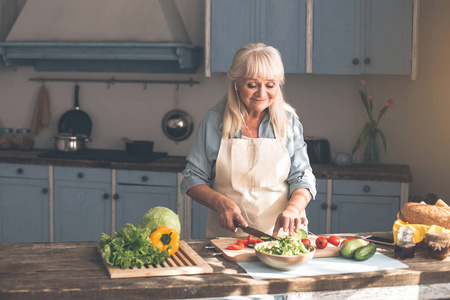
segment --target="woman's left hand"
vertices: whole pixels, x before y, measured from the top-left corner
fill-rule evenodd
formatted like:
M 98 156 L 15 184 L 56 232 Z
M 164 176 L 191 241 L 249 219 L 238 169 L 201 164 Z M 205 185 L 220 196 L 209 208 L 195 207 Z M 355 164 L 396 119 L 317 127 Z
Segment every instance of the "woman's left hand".
M 306 217 L 301 217 L 299 213 L 290 209 L 286 209 L 280 213 L 277 218 L 274 227 L 273 236 L 278 236 L 279 230 L 282 229 L 289 234 L 290 237 L 294 232 L 298 232 L 301 228 L 301 224 L 302 225 L 307 227 L 308 221 Z

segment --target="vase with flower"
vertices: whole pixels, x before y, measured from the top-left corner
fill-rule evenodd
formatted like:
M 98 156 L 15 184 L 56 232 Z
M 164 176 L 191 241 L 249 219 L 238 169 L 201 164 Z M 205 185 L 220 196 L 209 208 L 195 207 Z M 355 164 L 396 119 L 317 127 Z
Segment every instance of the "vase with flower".
M 388 108 L 392 107 L 394 103 L 392 99 L 386 100 L 383 107 L 379 112 L 378 117 L 374 118 L 373 114 L 374 104 L 374 95 L 366 92 L 366 79 L 361 77 L 360 82 L 361 86 L 360 93 L 360 97 L 369 118 L 358 138 L 353 148 L 352 153 L 353 155 L 360 147 L 365 146 L 363 160 L 363 164 L 371 166 L 377 166 L 380 162 L 380 157 L 378 139 L 378 135 L 383 143 L 384 152 L 387 153 L 386 139 L 382 131 L 378 128 L 381 117 L 384 115 Z

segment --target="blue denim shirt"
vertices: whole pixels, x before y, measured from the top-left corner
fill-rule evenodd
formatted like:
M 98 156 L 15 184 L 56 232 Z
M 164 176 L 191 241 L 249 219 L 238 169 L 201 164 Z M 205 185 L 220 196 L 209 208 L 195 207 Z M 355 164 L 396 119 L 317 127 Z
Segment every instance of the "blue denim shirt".
M 215 107 L 209 111 L 199 125 L 197 133 L 193 144 L 190 153 L 187 158 L 188 163 L 183 173 L 184 178 L 181 183 L 180 188 L 183 195 L 191 188 L 200 184 L 206 184 L 212 188 L 215 177 L 215 166 L 221 141 L 221 128 L 225 106 L 225 102 L 221 102 Z M 290 119 L 292 132 L 287 139 L 285 145 L 291 160 L 291 165 L 289 174 L 287 180 L 289 187 L 289 198 L 294 190 L 301 188 L 305 188 L 309 190 L 314 199 L 316 193 L 316 180 L 309 162 L 306 144 L 303 137 L 303 127 L 297 118 L 292 113 Z M 275 134 L 268 113 L 264 117 L 258 130 L 258 137 L 275 138 Z M 242 138 L 242 131 L 240 134 L 234 138 Z

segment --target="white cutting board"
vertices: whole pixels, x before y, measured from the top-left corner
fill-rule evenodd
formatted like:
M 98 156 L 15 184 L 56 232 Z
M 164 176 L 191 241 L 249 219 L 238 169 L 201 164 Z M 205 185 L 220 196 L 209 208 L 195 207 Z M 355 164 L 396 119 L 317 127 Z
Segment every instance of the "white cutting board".
M 261 262 L 237 262 L 249 275 L 255 279 L 261 279 L 282 278 L 306 276 L 313 276 L 334 274 L 367 272 L 393 269 L 408 268 L 408 266 L 398 260 L 391 258 L 380 253 L 376 252 L 374 256 L 365 261 L 357 261 L 353 259 L 349 259 L 342 257 L 327 257 L 314 259 L 294 270 L 288 271 L 282 271 L 274 269 Z

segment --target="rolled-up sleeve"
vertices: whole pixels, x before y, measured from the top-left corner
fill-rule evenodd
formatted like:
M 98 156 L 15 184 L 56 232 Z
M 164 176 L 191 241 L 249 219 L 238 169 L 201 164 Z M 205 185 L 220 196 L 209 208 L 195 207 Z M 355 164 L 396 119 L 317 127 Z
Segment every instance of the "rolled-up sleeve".
M 295 190 L 299 188 L 305 188 L 309 190 L 314 200 L 317 193 L 316 188 L 316 180 L 311 168 L 307 151 L 307 146 L 304 140 L 302 124 L 294 116 L 291 123 L 293 132 L 292 136 L 288 137 L 286 146 L 290 156 L 291 156 L 291 165 L 289 175 L 287 181 L 289 185 L 289 198 Z
M 189 189 L 197 185 L 206 184 L 211 187 L 214 181 L 215 175 L 215 164 L 217 157 L 221 139 L 221 134 L 220 125 L 224 115 L 219 111 L 215 110 L 211 110 L 206 115 L 204 119 L 200 122 L 195 139 L 190 152 L 187 158 L 187 164 L 185 169 L 182 173 L 184 177 L 180 185 L 180 190 L 182 194 L 186 194 Z

